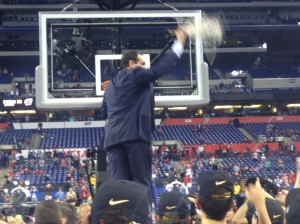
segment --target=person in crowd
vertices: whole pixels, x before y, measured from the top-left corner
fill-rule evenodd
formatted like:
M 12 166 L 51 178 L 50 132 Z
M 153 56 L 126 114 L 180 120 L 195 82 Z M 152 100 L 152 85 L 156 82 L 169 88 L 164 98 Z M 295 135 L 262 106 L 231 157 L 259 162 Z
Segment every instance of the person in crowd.
M 200 224 L 201 222 L 201 212 L 200 210 L 196 208 L 196 202 L 197 198 L 196 194 L 192 193 L 189 194 L 185 196 L 187 197 L 187 198 L 190 202 L 191 207 L 190 211 L 191 221 L 192 224 Z
M 246 179 L 241 179 L 239 183 L 240 187 L 240 189 L 239 193 L 235 196 L 236 206 L 237 209 L 243 205 L 246 199 L 245 189 L 245 185 Z
M 55 202 L 51 200 L 45 200 L 43 201 L 37 205 L 34 212 L 35 224 L 50 224 L 48 223 L 55 224 L 62 224 L 62 215 L 61 210 L 58 204 Z
M 44 189 L 45 189 L 45 200 L 52 200 L 52 185 L 48 183 L 48 185 L 47 183 Z
M 235 197 L 240 193 L 241 189 L 241 187 L 239 183 L 237 182 L 239 181 L 235 181 L 234 184 L 234 195 Z
M 83 224 L 89 224 L 89 219 L 88 219 L 91 213 L 91 206 L 89 204 L 83 203 L 78 207 L 77 217 L 80 223 Z
M 25 186 L 24 188 L 24 192 L 26 195 L 26 201 L 31 201 L 31 192 L 29 188 L 29 186 Z
M 15 216 L 15 224 L 25 224 L 24 220 L 23 219 L 22 215 L 18 214 L 16 215 Z
M 62 224 L 75 224 L 77 221 L 77 217 L 76 210 L 75 206 L 72 205 L 68 203 L 64 202 L 59 204 L 62 215 Z
M 101 184 L 93 200 L 91 208 L 91 214 L 90 219 L 92 224 L 99 224 L 116 223 L 120 224 L 139 223 L 147 224 L 151 223 L 151 211 L 149 195 L 149 188 L 146 186 L 132 181 L 124 180 L 110 180 Z
M 190 224 L 191 222 L 191 203 L 182 193 L 174 191 L 164 193 L 161 197 L 158 204 L 158 223 L 163 224 L 175 224 L 179 223 L 184 224 Z
M 297 157 L 296 159 L 296 163 L 297 169 L 296 178 L 295 182 L 294 189 L 290 190 L 286 197 L 286 218 L 287 224 L 295 224 L 300 223 L 300 178 L 300 157 Z
M 279 158 L 277 164 L 277 169 L 279 170 L 283 170 L 284 168 L 284 163 L 283 159 Z
M 247 218 L 248 224 L 252 219 L 252 223 L 269 224 L 284 224 L 284 210 L 281 205 L 279 201 L 276 200 L 262 188 L 259 178 L 251 178 L 247 180 L 245 190 L 247 199 L 243 205 L 239 208 L 234 217 L 233 220 L 234 223 L 240 223 Z
M 256 207 L 250 204 L 249 207 L 247 216 L 247 220 L 249 220 L 249 222 L 251 218 L 253 224 L 265 223 L 280 224 L 284 224 L 284 211 L 279 202 L 271 198 L 267 198 L 269 197 L 265 198 L 265 204 L 267 216 L 265 218 L 265 222 L 261 221 L 264 220 L 260 217 L 263 215 L 259 214 L 259 213 L 257 209 L 261 209 L 258 207 L 260 206 L 256 204 Z
M 198 178 L 198 185 L 199 185 L 197 202 L 197 208 L 201 210 L 201 217 L 202 223 L 211 224 L 221 224 L 226 223 L 226 216 L 227 212 L 231 209 L 233 201 L 234 193 L 234 186 L 233 181 L 229 175 L 223 171 L 217 170 L 212 170 L 201 173 Z
M 89 193 L 87 187 L 84 185 L 83 185 L 80 190 L 80 200 L 85 201 L 88 199 Z
M 151 166 L 152 160 L 151 133 L 155 130 L 154 117 L 153 82 L 173 67 L 182 55 L 187 37 L 186 32 L 179 27 L 173 31 L 177 39 L 172 46 L 172 50 L 161 58 L 156 64 L 149 69 L 145 69 L 145 62 L 142 55 L 135 51 L 130 51 L 122 55 L 121 63 L 122 69 L 112 79 L 105 91 L 102 109 L 103 115 L 108 117 L 104 142 L 104 148 L 106 149 L 108 158 L 108 170 L 110 179 L 123 179 L 135 181 L 143 184 L 147 186 L 151 189 L 152 175 Z M 149 197 L 152 197 L 150 192 Z
M 282 189 L 274 196 L 275 200 L 276 200 L 280 203 L 284 211 L 286 210 L 286 197 L 289 192 L 289 190 L 287 189 Z
M 8 223 L 4 221 L 6 221 L 6 218 L 4 214 L 2 213 L 0 213 L 0 224 L 6 224 Z
M 74 190 L 72 190 L 74 189 L 70 187 L 67 193 L 66 194 L 66 202 L 70 203 L 75 206 L 75 204 L 77 200 L 77 196 Z
M 38 191 L 36 187 L 35 186 L 31 186 L 30 191 L 30 200 L 31 202 L 35 202 L 38 201 L 37 194 Z
M 89 181 L 90 181 L 90 183 L 94 191 L 96 190 L 96 183 L 97 179 L 96 181 L 96 175 L 94 174 L 92 174 Z
M 66 195 L 62 188 L 63 187 L 59 187 L 58 191 L 56 193 L 56 200 L 61 202 L 65 201 Z

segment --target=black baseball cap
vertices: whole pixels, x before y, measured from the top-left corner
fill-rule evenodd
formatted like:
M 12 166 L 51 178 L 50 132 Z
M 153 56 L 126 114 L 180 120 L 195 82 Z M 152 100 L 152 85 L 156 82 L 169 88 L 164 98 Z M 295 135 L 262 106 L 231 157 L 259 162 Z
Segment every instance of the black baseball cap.
M 168 222 L 172 220 L 173 221 L 177 220 L 175 221 L 179 222 L 179 221 L 184 219 L 190 215 L 191 209 L 191 202 L 181 193 L 176 191 L 172 191 L 162 194 L 158 204 L 158 214 L 161 220 Z
M 220 170 L 211 170 L 202 173 L 199 175 L 198 182 L 199 187 L 198 194 L 201 197 L 206 199 L 213 198 L 232 198 L 233 196 L 234 189 L 233 182 L 232 178 L 225 172 Z M 216 193 L 219 189 L 227 189 L 228 191 L 224 193 L 220 194 Z
M 266 207 L 267 211 L 270 219 L 272 223 L 281 224 L 285 223 L 284 222 L 284 211 L 282 207 L 281 206 L 280 202 L 271 198 L 267 198 L 265 199 Z M 248 217 L 250 221 L 252 217 L 256 210 L 254 205 L 249 203 L 248 206 L 249 207 L 248 212 Z
M 93 200 L 91 208 L 91 218 L 92 224 L 98 224 L 101 217 L 104 213 L 110 210 L 117 209 L 123 210 L 130 215 L 135 222 L 140 223 L 145 223 L 149 220 L 150 216 L 151 207 L 149 196 L 149 190 L 147 186 L 132 181 L 122 180 L 112 180 L 103 183 L 98 189 L 96 194 Z
M 297 188 L 290 190 L 286 198 L 286 216 L 287 224 L 299 224 L 300 222 L 300 188 Z

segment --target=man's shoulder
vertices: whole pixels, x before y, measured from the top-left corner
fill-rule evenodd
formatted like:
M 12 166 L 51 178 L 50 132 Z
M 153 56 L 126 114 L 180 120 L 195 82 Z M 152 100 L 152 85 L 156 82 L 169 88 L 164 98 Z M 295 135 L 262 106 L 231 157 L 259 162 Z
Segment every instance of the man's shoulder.
M 139 67 L 132 69 L 128 69 L 126 68 L 119 71 L 118 72 L 112 79 L 112 81 L 108 84 L 111 85 L 112 83 L 116 85 L 126 82 L 127 82 L 134 78 L 136 74 L 143 73 L 144 70 L 145 72 L 145 69 L 141 67 Z

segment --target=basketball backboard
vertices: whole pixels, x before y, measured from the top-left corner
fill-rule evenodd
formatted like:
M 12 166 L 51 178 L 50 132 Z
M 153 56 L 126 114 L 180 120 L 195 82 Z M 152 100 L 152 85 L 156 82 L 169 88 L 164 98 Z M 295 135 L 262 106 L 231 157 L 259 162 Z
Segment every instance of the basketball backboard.
M 36 69 L 36 104 L 39 109 L 55 110 L 84 109 L 95 109 L 101 106 L 104 92 L 100 85 L 109 79 L 113 73 L 119 69 L 118 63 L 122 53 L 131 50 L 137 50 L 147 57 L 148 65 L 161 53 L 162 49 L 166 49 L 171 46 L 172 38 L 168 33 L 168 29 L 175 29 L 178 23 L 193 23 L 197 30 L 201 30 L 201 11 L 112 11 L 108 12 L 39 12 L 40 43 L 40 64 Z M 162 107 L 177 106 L 200 106 L 209 102 L 208 75 L 208 66 L 203 60 L 203 50 L 202 35 L 199 31 L 193 39 L 189 41 L 185 47 L 185 52 L 177 66 L 170 73 L 166 74 L 154 83 L 154 89 L 156 106 Z

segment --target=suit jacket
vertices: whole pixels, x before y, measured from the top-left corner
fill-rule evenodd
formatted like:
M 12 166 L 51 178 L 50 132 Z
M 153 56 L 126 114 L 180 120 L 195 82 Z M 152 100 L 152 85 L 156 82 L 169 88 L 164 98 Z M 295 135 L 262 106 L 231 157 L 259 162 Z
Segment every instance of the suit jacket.
M 160 59 L 158 63 L 153 66 L 149 69 L 139 67 L 132 69 L 122 69 L 115 75 L 107 86 L 104 96 L 102 111 L 106 114 L 108 119 L 104 139 L 104 148 L 125 142 L 140 140 L 151 143 L 152 139 L 151 134 L 155 128 L 154 117 L 154 103 L 153 86 L 152 82 L 170 70 L 176 63 L 180 59 L 171 51 Z

